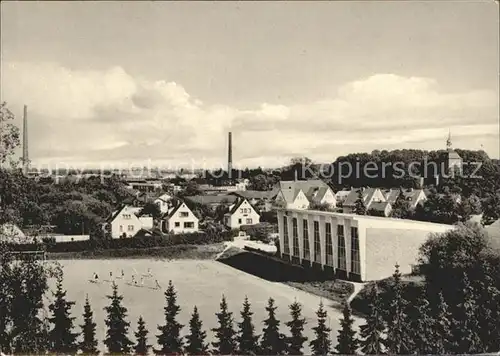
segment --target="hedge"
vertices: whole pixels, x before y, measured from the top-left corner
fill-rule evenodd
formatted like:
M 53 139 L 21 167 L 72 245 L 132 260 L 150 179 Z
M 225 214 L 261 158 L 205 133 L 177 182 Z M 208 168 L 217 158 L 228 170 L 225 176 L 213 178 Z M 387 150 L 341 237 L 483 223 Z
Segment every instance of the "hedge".
M 233 240 L 230 232 L 221 232 L 216 234 L 197 233 L 164 235 L 156 235 L 149 237 L 138 237 L 114 239 L 95 239 L 80 241 L 54 242 L 47 241 L 43 243 L 35 244 L 37 243 L 27 244 L 13 245 L 12 249 L 18 251 L 38 250 L 42 249 L 49 253 L 89 251 L 115 249 L 140 249 L 158 247 L 166 247 L 180 245 L 201 245 Z

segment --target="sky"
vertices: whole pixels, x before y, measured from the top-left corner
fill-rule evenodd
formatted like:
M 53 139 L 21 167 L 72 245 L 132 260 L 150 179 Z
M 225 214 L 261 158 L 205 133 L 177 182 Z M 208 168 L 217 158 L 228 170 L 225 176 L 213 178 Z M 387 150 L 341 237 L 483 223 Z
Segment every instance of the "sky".
M 483 149 L 493 158 L 499 158 L 499 3 L 486 1 L 323 2 L 1 2 L 1 98 L 16 115 L 16 122 L 21 126 L 23 105 L 28 105 L 30 159 L 33 165 L 115 166 L 146 165 L 169 167 L 225 167 L 227 158 L 227 132 L 233 132 L 233 167 L 274 167 L 284 165 L 291 157 L 306 156 L 318 162 L 333 162 L 336 157 L 350 153 L 409 148 L 433 150 L 444 149 L 447 136 L 451 132 L 453 147 L 476 150 Z

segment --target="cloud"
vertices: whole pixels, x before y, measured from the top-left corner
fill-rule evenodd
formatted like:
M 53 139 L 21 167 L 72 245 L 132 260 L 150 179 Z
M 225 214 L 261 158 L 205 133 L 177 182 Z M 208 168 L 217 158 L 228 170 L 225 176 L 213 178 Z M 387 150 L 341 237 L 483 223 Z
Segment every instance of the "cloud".
M 374 149 L 422 147 L 429 149 L 441 148 L 450 128 L 456 140 L 455 145 L 478 150 L 481 144 L 492 156 L 498 156 L 498 137 L 491 134 L 498 131 L 498 93 L 481 90 L 457 93 L 443 92 L 436 81 L 430 78 L 403 77 L 392 74 L 377 74 L 342 85 L 332 97 L 286 106 L 279 103 L 264 103 L 254 108 L 239 108 L 229 103 L 208 104 L 190 94 L 178 83 L 159 78 L 155 81 L 132 76 L 120 67 L 99 71 L 76 70 L 63 67 L 55 63 L 10 62 L 2 64 L 2 98 L 19 114 L 23 104 L 28 105 L 30 118 L 30 150 L 33 161 L 46 161 L 54 157 L 68 161 L 96 163 L 110 161 L 125 163 L 150 159 L 156 162 L 169 162 L 173 164 L 199 162 L 220 166 L 226 157 L 226 132 L 233 130 L 235 161 L 245 164 L 266 166 L 279 163 L 294 155 L 305 155 L 312 158 L 330 161 L 337 156 L 351 152 L 370 151 Z

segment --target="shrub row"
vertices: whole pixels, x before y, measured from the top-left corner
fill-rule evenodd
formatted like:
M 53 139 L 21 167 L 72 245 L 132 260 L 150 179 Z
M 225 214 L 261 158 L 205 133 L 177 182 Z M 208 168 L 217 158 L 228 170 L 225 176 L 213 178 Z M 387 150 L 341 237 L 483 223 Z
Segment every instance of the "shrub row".
M 230 232 L 219 232 L 214 234 L 201 233 L 160 235 L 156 235 L 149 237 L 140 237 L 113 239 L 93 239 L 82 241 L 76 241 L 58 242 L 48 241 L 41 244 L 25 244 L 13 246 L 13 249 L 19 251 L 26 251 L 43 249 L 50 253 L 92 251 L 114 249 L 112 250 L 126 249 L 140 249 L 158 247 L 164 247 L 180 245 L 201 245 L 233 240 Z

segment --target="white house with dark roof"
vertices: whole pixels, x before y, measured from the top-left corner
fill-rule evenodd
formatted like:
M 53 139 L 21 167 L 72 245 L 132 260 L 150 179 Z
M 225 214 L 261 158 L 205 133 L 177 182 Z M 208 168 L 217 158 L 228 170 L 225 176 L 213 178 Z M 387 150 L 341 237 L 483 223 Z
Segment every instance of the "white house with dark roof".
M 133 207 L 128 205 L 124 205 L 118 210 L 114 212 L 108 220 L 111 227 L 111 238 L 126 238 L 135 236 L 140 229 L 153 229 L 153 218 L 148 216 L 139 217 L 138 214 L 142 208 L 138 207 Z
M 176 234 L 183 233 L 193 233 L 199 231 L 199 219 L 195 215 L 183 201 L 179 201 L 169 209 L 169 210 L 163 217 L 161 226 L 162 232 L 167 233 L 172 233 Z
M 367 211 L 373 208 L 370 206 L 374 203 L 386 202 L 386 198 L 382 192 L 379 188 L 353 188 L 348 195 L 344 202 L 342 206 L 343 213 L 353 213 L 357 199 L 358 199 L 358 194 L 361 190 L 364 204 Z M 380 208 L 378 204 L 373 206 L 374 209 Z M 385 205 L 384 208 L 385 211 Z
M 410 208 L 415 209 L 417 205 L 424 202 L 427 198 L 425 193 L 423 189 L 414 189 L 412 188 L 408 189 L 392 188 L 389 190 L 384 192 L 387 201 L 394 205 L 401 191 L 405 200 L 409 202 Z
M 293 181 L 283 181 L 279 182 L 277 194 L 275 200 L 276 204 L 291 209 L 308 209 L 311 204 L 324 204 L 328 205 L 332 208 L 336 206 L 336 198 L 332 189 L 327 184 L 320 180 L 297 180 Z
M 232 229 L 239 229 L 243 225 L 252 225 L 256 224 L 260 222 L 260 216 L 254 207 L 250 204 L 248 200 L 244 198 L 239 198 L 235 203 L 230 206 L 229 212 L 224 215 L 224 224 L 228 227 Z
M 161 195 L 154 200 L 154 203 L 158 205 L 163 215 L 169 211 L 169 203 L 172 198 L 172 196 L 166 193 L 165 193 Z

